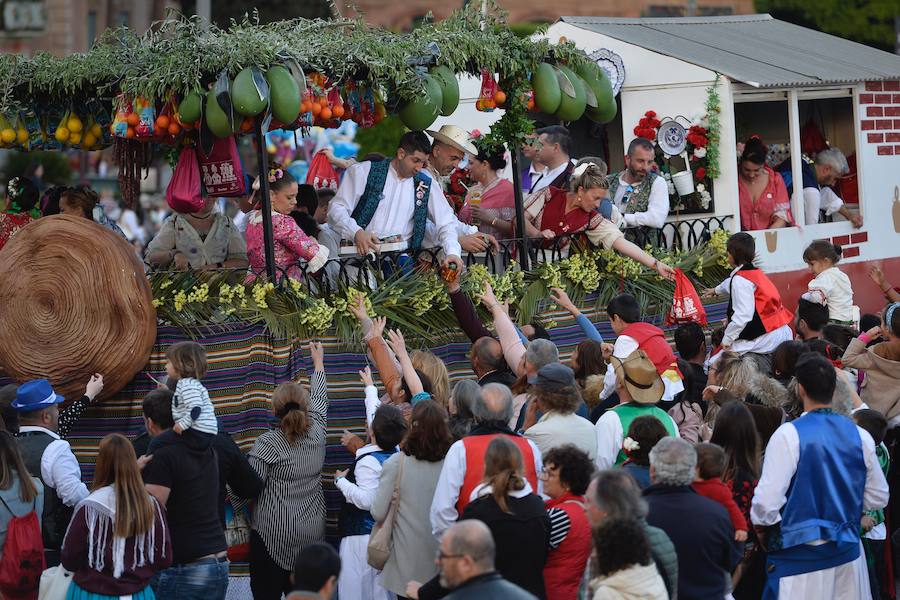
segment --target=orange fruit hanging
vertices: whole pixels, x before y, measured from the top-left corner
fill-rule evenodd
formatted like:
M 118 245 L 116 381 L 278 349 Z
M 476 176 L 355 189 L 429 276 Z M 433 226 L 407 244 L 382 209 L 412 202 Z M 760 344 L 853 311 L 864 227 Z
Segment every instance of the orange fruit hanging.
M 332 113 L 333 117 L 339 119 L 343 117 L 345 113 L 345 109 L 340 105 L 333 107 Z
M 135 136 L 135 131 L 133 127 L 128 127 L 126 131 L 126 138 L 134 138 Z
M 132 112 L 127 115 L 126 120 L 129 127 L 137 127 L 140 123 L 140 116 L 136 113 Z
M 180 133 L 181 129 L 178 124 L 173 122 L 168 125 L 167 130 L 170 136 L 176 136 Z
M 326 106 L 321 109 L 319 116 L 321 120 L 325 121 L 329 121 L 332 117 L 333 113 L 331 109 Z
M 165 115 L 161 115 L 156 119 L 156 124 L 159 128 L 166 129 L 170 126 L 170 118 Z
M 312 114 L 315 116 L 319 116 L 322 111 L 322 105 L 318 103 L 313 103 L 311 109 Z
M 507 98 L 506 94 L 502 90 L 498 90 L 495 94 L 493 99 L 498 107 L 504 104 Z

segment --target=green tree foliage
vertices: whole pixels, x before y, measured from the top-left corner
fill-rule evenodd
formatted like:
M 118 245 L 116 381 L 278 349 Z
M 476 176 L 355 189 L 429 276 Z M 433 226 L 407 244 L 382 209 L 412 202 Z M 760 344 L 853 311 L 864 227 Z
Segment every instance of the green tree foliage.
M 756 0 L 755 6 L 758 12 L 770 13 L 773 17 L 888 51 L 893 51 L 895 42 L 894 16 L 900 13 L 900 0 Z
M 43 165 L 42 179 L 45 184 L 62 185 L 68 184 L 71 180 L 72 172 L 66 153 L 51 151 L 44 151 L 28 152 L 12 151 L 7 154 L 6 163 L 3 168 L 3 174 L 5 180 L 18 176 L 33 176 L 36 166 Z
M 360 159 L 370 153 L 377 152 L 392 158 L 395 155 L 400 139 L 407 130 L 398 117 L 388 116 L 372 128 L 358 128 L 355 140 L 360 146 L 357 156 Z

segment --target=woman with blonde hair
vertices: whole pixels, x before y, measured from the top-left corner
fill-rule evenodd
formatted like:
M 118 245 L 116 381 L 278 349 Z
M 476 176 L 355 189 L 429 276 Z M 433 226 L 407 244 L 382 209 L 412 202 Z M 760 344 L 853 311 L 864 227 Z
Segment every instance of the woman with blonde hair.
M 309 347 L 314 369 L 310 377 L 310 392 L 298 383 L 285 383 L 277 386 L 272 399 L 272 411 L 278 422 L 277 427 L 259 437 L 250 450 L 248 460 L 266 486 L 258 498 L 251 526 L 250 551 L 250 577 L 253 596 L 256 600 L 277 599 L 291 591 L 290 575 L 298 552 L 311 544 L 324 541 L 325 531 L 325 501 L 320 475 L 325 459 L 326 430 L 328 402 L 324 365 L 324 352 L 322 344 L 312 342 Z
M 154 575 L 172 564 L 172 545 L 164 510 L 153 496 L 148 493 L 142 479 L 139 465 L 130 441 L 119 433 L 106 436 L 100 443 L 92 493 L 77 506 L 64 540 L 61 551 L 61 563 L 64 568 L 75 574 L 67 597 L 88 600 L 127 596 L 135 600 L 149 600 L 155 598 L 149 582 Z
M 528 236 L 545 240 L 548 244 L 556 238 L 584 233 L 593 246 L 601 245 L 606 249 L 612 249 L 646 266 L 656 270 L 663 278 L 674 279 L 674 270 L 651 256 L 639 247 L 627 240 L 618 225 L 621 215 L 608 198 L 609 182 L 604 169 L 593 163 L 584 163 L 573 170 L 568 190 L 549 187 L 528 197 L 525 202 L 525 232 Z
M 431 383 L 431 388 L 430 392 L 433 400 L 437 402 L 446 410 L 448 410 L 450 394 L 449 373 L 444 362 L 439 357 L 428 351 L 416 350 L 409 354 L 414 368 L 427 376 Z

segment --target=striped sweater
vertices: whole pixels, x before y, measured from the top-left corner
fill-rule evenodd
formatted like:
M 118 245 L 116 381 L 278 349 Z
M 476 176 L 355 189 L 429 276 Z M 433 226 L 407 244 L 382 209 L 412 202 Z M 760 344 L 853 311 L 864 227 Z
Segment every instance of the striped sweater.
M 198 379 L 190 378 L 183 378 L 178 380 L 172 402 L 172 413 L 175 424 L 180 426 L 183 432 L 189 429 L 216 436 L 218 428 L 213 406 L 207 390 Z

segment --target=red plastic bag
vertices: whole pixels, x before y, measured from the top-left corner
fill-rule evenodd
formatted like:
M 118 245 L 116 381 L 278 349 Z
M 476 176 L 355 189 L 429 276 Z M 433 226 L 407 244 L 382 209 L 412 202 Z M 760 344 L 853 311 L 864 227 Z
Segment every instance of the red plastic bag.
M 166 201 L 173 210 L 180 213 L 187 213 L 198 212 L 202 210 L 204 203 L 201 193 L 200 173 L 196 150 L 192 147 L 185 147 L 181 152 L 171 180 L 166 191 Z
M 38 596 L 40 577 L 45 568 L 43 541 L 39 522 L 36 514 L 34 510 L 21 517 L 14 517 L 9 521 L 7 533 L 0 562 L 0 592 L 4 598 L 11 600 L 35 600 Z
M 202 183 L 208 195 L 218 197 L 241 197 L 246 195 L 246 188 L 243 167 L 237 149 L 236 141 L 233 135 L 225 138 L 216 138 L 208 155 L 204 151 L 202 147 L 197 150 L 197 156 Z
M 665 323 L 668 326 L 681 323 L 696 322 L 703 326 L 707 325 L 706 311 L 699 296 L 691 282 L 681 269 L 675 268 L 676 281 L 672 307 L 666 316 Z
M 312 159 L 305 183 L 311 185 L 316 189 L 330 188 L 337 191 L 339 179 L 337 173 L 325 154 L 320 150 Z

